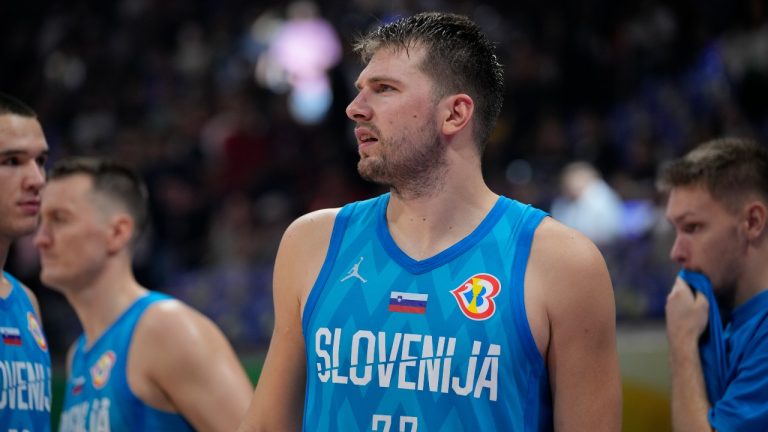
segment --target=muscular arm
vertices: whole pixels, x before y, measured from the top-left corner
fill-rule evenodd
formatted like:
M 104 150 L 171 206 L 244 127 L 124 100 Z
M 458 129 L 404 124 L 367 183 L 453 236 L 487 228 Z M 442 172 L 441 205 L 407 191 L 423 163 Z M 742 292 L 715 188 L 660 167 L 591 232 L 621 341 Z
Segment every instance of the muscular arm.
M 178 301 L 165 301 L 152 306 L 139 321 L 129 355 L 129 383 L 137 396 L 150 406 L 167 411 L 177 411 L 199 431 L 233 431 L 245 414 L 252 390 L 251 384 L 240 362 L 226 338 L 214 323 L 198 312 Z
M 325 210 L 304 216 L 296 221 L 286 230 L 276 258 L 273 286 L 273 293 L 275 312 L 275 325 L 266 360 L 255 392 L 245 420 L 237 431 L 301 431 L 303 417 L 304 391 L 306 380 L 306 362 L 305 345 L 302 330 L 302 306 L 320 270 L 330 238 L 336 210 Z
M 667 299 L 666 313 L 667 336 L 668 336 L 672 377 L 672 417 L 673 429 L 678 432 L 689 431 L 705 431 L 712 430 L 707 417 L 710 406 L 707 396 L 702 367 L 699 355 L 698 340 L 708 322 L 708 303 L 704 295 L 694 295 L 690 287 L 678 277 Z
M 536 231 L 526 278 L 526 305 L 542 305 L 545 317 L 544 325 L 549 331 L 545 334 L 534 332 L 539 348 L 543 349 L 549 371 L 553 396 L 555 429 L 559 431 L 619 431 L 621 422 L 621 390 L 615 329 L 615 307 L 612 286 L 603 258 L 595 246 L 585 237 L 547 217 Z

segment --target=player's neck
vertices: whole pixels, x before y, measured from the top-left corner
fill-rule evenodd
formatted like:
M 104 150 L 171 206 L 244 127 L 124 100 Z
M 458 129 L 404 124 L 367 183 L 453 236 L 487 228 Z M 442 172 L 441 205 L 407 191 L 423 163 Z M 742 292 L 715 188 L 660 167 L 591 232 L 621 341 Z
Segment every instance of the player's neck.
M 66 296 L 79 318 L 85 333 L 89 348 L 138 298 L 146 294 L 147 290 L 139 284 L 130 272 L 126 274 L 116 274 L 96 280 L 81 289 L 67 291 Z
M 0 239 L 0 298 L 6 298 L 10 295 L 11 287 L 10 281 L 9 281 L 3 276 L 2 272 L 5 268 L 5 265 L 10 247 L 10 242 Z
M 393 239 L 404 252 L 412 258 L 419 260 L 433 256 L 456 243 L 471 233 L 482 221 L 497 201 L 498 196 L 484 185 L 472 191 L 465 187 L 454 188 L 449 183 L 440 193 L 415 199 L 404 199 L 394 194 L 391 197 L 386 216 L 389 231 Z

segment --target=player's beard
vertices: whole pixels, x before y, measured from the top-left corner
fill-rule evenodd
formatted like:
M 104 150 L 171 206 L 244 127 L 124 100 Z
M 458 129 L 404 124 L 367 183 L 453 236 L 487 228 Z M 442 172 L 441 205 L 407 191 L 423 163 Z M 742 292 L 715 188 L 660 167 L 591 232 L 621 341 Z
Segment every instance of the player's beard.
M 393 138 L 384 137 L 375 129 L 379 137 L 375 154 L 369 155 L 361 154 L 361 158 L 358 164 L 358 171 L 364 179 L 390 187 L 393 193 L 408 199 L 413 199 L 431 195 L 440 189 L 443 184 L 447 168 L 446 150 L 439 138 L 436 128 L 432 126 L 415 133 L 411 132 L 404 132 Z
M 721 310 L 730 311 L 735 307 L 736 299 L 740 280 L 745 271 L 742 251 L 746 249 L 746 244 L 747 240 L 742 237 L 738 231 L 738 228 L 734 227 L 731 233 L 731 237 L 733 240 L 729 243 L 723 242 L 717 256 L 717 269 L 713 272 L 709 272 L 703 271 L 710 279 L 713 286 L 713 291 Z
M 713 291 L 719 308 L 724 311 L 732 311 L 736 305 L 736 297 L 738 290 L 739 284 L 736 273 L 741 270 L 734 269 L 726 275 L 721 275 L 717 281 L 713 281 Z M 740 267 L 740 263 L 736 261 L 735 265 Z

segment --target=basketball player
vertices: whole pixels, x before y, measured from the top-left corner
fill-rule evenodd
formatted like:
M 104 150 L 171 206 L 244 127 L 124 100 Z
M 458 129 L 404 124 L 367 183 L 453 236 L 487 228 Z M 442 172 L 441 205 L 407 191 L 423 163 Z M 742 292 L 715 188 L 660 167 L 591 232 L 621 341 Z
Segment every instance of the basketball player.
M 52 169 L 49 182 L 42 194 L 41 223 L 34 240 L 41 253 L 41 281 L 64 294 L 79 318 L 85 332 L 75 343 L 68 359 L 68 375 L 60 431 L 233 431 L 246 411 L 252 387 L 231 346 L 217 327 L 206 317 L 180 302 L 160 293 L 147 290 L 135 280 L 131 266 L 132 245 L 146 224 L 146 188 L 135 173 L 116 163 L 96 159 L 75 158 L 61 161 Z
M 501 108 L 504 78 L 491 43 L 468 18 L 446 13 L 423 13 L 382 26 L 358 42 L 356 49 L 366 64 L 357 81 L 358 94 L 346 109 L 354 124 L 360 158 L 358 169 L 363 178 L 389 186 L 391 192 L 370 200 L 309 214 L 296 220 L 285 232 L 275 264 L 274 287 L 276 322 L 267 358 L 249 412 L 239 431 L 479 431 L 548 430 L 617 431 L 621 420 L 620 384 L 615 339 L 615 308 L 610 280 L 601 254 L 587 238 L 545 216 L 544 212 L 491 192 L 481 176 L 481 154 Z
M 703 274 L 711 287 L 695 294 L 682 278 L 678 278 L 667 298 L 666 323 L 671 360 L 672 384 L 672 418 L 675 431 L 726 431 L 755 432 L 768 430 L 768 264 L 768 151 L 753 141 L 733 137 L 707 142 L 669 165 L 661 174 L 660 186 L 669 193 L 666 214 L 675 229 L 676 238 L 669 256 L 685 269 Z M 721 345 L 714 350 L 707 348 L 720 332 Z M 727 325 L 723 329 L 720 311 L 724 311 Z M 700 338 L 708 325 L 710 332 L 706 338 Z
M 2 339 L 0 346 L 0 429 L 20 431 L 50 431 L 51 385 L 51 365 L 47 343 L 42 331 L 39 307 L 34 293 L 7 272 L 0 272 L 0 332 Z M 48 152 L 48 147 L 40 124 L 34 111 L 16 98 L 0 93 L 0 271 L 4 267 L 12 242 L 19 237 L 33 232 L 36 227 L 40 204 L 40 193 L 45 181 L 45 164 Z

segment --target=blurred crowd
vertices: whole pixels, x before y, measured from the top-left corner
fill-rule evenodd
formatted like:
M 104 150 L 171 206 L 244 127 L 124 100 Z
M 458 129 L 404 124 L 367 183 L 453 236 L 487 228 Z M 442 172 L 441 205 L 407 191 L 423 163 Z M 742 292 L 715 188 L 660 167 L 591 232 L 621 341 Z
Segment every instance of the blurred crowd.
M 139 248 L 136 263 L 139 279 L 148 286 L 181 297 L 216 320 L 239 350 L 261 349 L 271 333 L 271 267 L 282 230 L 303 212 L 373 196 L 383 189 L 359 180 L 355 168 L 357 156 L 351 124 L 344 112 L 361 65 L 350 49 L 355 37 L 377 23 L 423 10 L 448 10 L 472 16 L 496 43 L 506 71 L 506 103 L 484 158 L 486 177 L 494 190 L 577 222 L 580 211 L 599 215 L 580 219 L 598 226 L 596 241 L 605 253 L 617 293 L 617 309 L 620 320 L 656 319 L 663 316 L 664 298 L 676 269 L 667 260 L 670 238 L 653 184 L 657 169 L 667 158 L 679 155 L 703 140 L 722 135 L 750 136 L 768 143 L 768 1 L 731 2 L 722 0 L 617 2 L 602 0 L 566 1 L 473 2 L 453 0 L 324 0 L 317 3 L 227 0 L 121 0 L 115 1 L 14 2 L 4 6 L 0 18 L 1 61 L 0 88 L 28 102 L 39 112 L 54 159 L 71 154 L 106 154 L 135 166 L 146 178 L 151 192 L 152 225 Z M 79 331 L 74 316 L 60 297 L 37 283 L 38 262 L 30 240 L 15 244 L 8 268 L 37 290 L 54 356 L 63 352 Z M 595 226 L 581 226 L 587 235 Z

